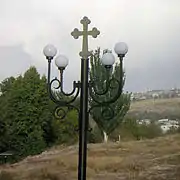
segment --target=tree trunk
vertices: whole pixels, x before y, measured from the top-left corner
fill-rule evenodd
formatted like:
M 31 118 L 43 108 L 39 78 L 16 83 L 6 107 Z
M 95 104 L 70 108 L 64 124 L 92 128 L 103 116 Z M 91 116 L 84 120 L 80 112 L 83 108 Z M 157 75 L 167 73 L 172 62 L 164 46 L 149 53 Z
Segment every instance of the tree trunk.
M 107 143 L 108 141 L 108 136 L 106 132 L 104 131 L 103 130 L 104 139 L 104 143 Z
M 119 134 L 118 139 L 119 143 L 121 140 L 121 136 Z

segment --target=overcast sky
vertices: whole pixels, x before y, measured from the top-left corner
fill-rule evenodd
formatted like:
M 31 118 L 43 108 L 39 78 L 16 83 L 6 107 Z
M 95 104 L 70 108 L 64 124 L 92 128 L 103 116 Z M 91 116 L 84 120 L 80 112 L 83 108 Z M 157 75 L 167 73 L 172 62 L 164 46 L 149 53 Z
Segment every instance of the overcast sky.
M 116 42 L 123 41 L 127 43 L 129 47 L 129 51 L 124 60 L 124 65 L 127 77 L 126 82 L 125 89 L 129 91 L 143 91 L 149 89 L 158 89 L 165 88 L 180 87 L 180 0 L 85 0 L 0 0 L 0 81 L 11 75 L 16 76 L 25 72 L 30 65 L 35 65 L 41 74 L 47 74 L 47 63 L 42 53 L 43 48 L 47 43 L 52 43 L 58 48 L 59 52 L 66 55 L 69 59 L 69 65 L 65 74 L 65 88 L 71 87 L 71 81 L 79 79 L 80 69 L 79 51 L 81 51 L 81 47 L 82 39 L 75 40 L 70 34 L 75 27 L 82 28 L 79 22 L 83 16 L 88 16 L 91 20 L 90 28 L 96 26 L 101 32 L 97 39 L 89 39 L 89 48 L 93 50 L 97 47 L 113 49 Z M 57 75 L 56 67 L 53 67 L 53 76 Z

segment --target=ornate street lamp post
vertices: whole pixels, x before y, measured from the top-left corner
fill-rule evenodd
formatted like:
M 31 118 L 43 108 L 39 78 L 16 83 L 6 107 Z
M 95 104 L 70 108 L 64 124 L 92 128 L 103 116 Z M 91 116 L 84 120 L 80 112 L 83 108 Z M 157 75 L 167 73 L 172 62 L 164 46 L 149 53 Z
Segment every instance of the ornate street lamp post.
M 79 148 L 78 171 L 78 180 L 86 180 L 86 175 L 87 153 L 87 134 L 89 123 L 89 115 L 90 111 L 94 108 L 100 107 L 102 110 L 102 114 L 106 113 L 107 110 L 113 111 L 113 108 L 109 108 L 109 105 L 115 102 L 120 96 L 122 92 L 123 83 L 123 58 L 127 52 L 128 48 L 126 44 L 122 42 L 117 43 L 114 49 L 120 60 L 120 75 L 119 79 L 109 78 L 104 82 L 105 88 L 104 87 L 99 91 L 96 87 L 96 79 L 89 81 L 89 57 L 91 56 L 91 52 L 88 49 L 88 36 L 96 37 L 101 33 L 95 28 L 88 32 L 88 25 L 92 22 L 85 16 L 80 22 L 83 26 L 83 31 L 79 31 L 76 27 L 71 34 L 77 40 L 81 35 L 83 39 L 82 47 L 82 51 L 78 54 L 81 56 L 81 81 L 74 81 L 73 85 L 73 89 L 71 93 L 65 93 L 63 89 L 63 73 L 65 69 L 68 64 L 68 59 L 64 55 L 60 55 L 55 58 L 55 63 L 59 70 L 60 74 L 60 79 L 56 78 L 50 81 L 51 67 L 51 63 L 57 52 L 56 48 L 52 45 L 46 45 L 43 51 L 45 56 L 48 61 L 48 92 L 51 100 L 57 104 L 55 111 L 55 115 L 62 119 L 65 117 L 66 113 L 70 110 L 74 108 L 78 111 L 79 119 L 78 129 L 79 131 Z M 103 53 L 103 55 L 101 60 L 108 72 L 111 68 L 115 60 L 113 54 L 109 52 Z M 109 93 L 110 89 L 115 88 L 112 84 L 116 84 L 117 91 L 114 97 L 105 101 L 100 101 L 97 96 L 102 96 Z M 65 101 L 63 97 L 56 96 L 56 95 L 52 89 L 52 84 L 55 82 L 59 83 L 57 88 L 55 89 L 59 89 L 61 96 L 69 96 L 68 101 Z M 79 95 L 80 93 L 80 108 L 74 106 L 73 103 Z M 95 103 L 95 105 L 89 109 L 88 104 L 88 100 L 89 96 Z M 67 112 L 64 109 L 65 106 L 67 108 Z M 112 117 L 115 113 L 111 113 Z

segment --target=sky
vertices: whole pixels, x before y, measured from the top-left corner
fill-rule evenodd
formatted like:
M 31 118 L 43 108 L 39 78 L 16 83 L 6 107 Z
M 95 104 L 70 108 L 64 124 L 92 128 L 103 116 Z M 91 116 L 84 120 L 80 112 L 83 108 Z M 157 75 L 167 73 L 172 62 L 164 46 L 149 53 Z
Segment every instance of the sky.
M 83 29 L 79 21 L 86 15 L 91 21 L 89 28 L 97 27 L 101 34 L 95 39 L 89 37 L 89 49 L 93 50 L 100 46 L 102 50 L 107 48 L 113 50 L 115 43 L 122 41 L 127 43 L 129 50 L 124 60 L 124 67 L 126 74 L 126 79 L 125 90 L 134 92 L 137 91 L 144 91 L 154 89 L 169 89 L 175 87 L 180 87 L 180 8 L 180 0 L 174 0 L 105 0 L 65 0 L 0 0 L 0 81 L 10 76 L 17 76 L 24 73 L 30 66 L 36 66 L 38 70 L 41 74 L 47 74 L 47 62 L 42 52 L 44 46 L 50 43 L 56 46 L 59 54 L 65 54 L 69 59 L 69 64 L 65 72 L 65 87 L 69 92 L 72 86 L 72 81 L 79 80 L 80 74 L 80 60 L 79 53 L 81 50 L 82 38 L 74 39 L 70 34 L 74 28 Z M 53 64 L 52 69 L 52 77 L 58 76 L 57 68 Z

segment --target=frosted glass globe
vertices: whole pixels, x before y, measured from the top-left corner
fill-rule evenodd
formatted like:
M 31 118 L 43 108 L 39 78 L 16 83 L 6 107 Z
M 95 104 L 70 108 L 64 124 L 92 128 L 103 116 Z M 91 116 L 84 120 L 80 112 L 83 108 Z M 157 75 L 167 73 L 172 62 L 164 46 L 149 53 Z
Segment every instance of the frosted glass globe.
M 51 44 L 49 44 L 45 46 L 43 50 L 44 55 L 49 58 L 53 58 L 57 53 L 57 50 L 55 46 Z
M 112 66 L 114 64 L 115 60 L 115 58 L 113 54 L 109 52 L 108 52 L 104 54 L 103 55 L 101 59 L 102 64 L 106 66 Z
M 123 42 L 119 42 L 115 44 L 114 50 L 117 55 L 125 55 L 128 51 L 128 47 L 126 43 Z
M 67 66 L 69 61 L 67 57 L 63 55 L 58 55 L 55 60 L 55 63 L 58 68 L 63 68 L 63 69 Z

